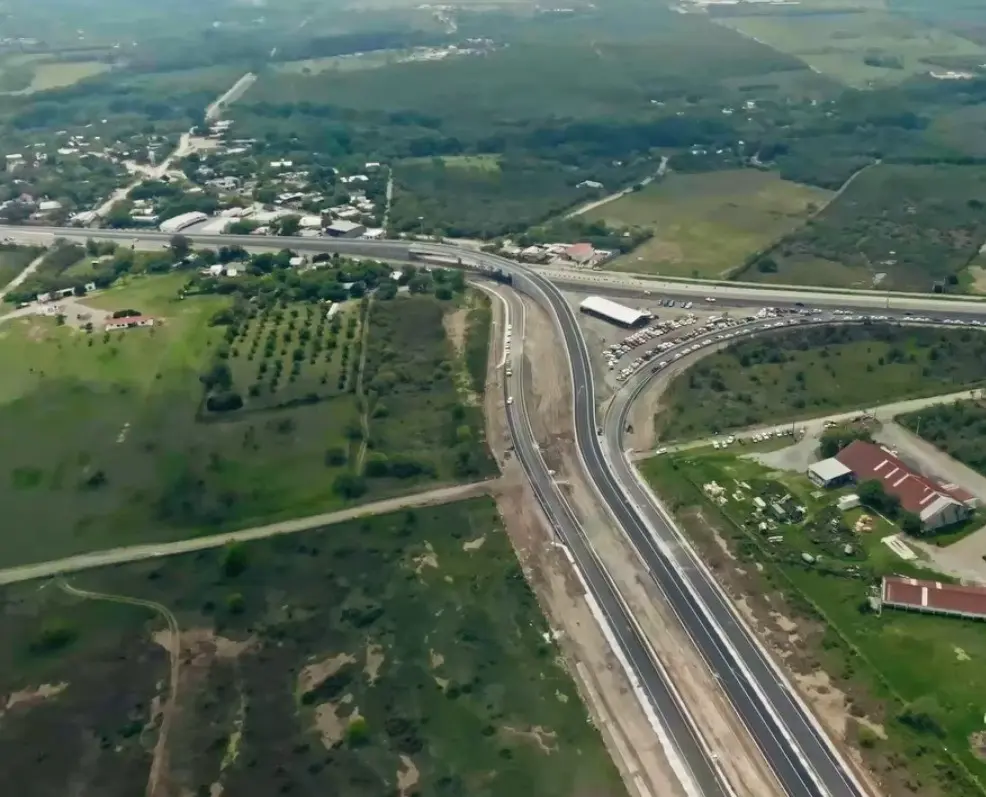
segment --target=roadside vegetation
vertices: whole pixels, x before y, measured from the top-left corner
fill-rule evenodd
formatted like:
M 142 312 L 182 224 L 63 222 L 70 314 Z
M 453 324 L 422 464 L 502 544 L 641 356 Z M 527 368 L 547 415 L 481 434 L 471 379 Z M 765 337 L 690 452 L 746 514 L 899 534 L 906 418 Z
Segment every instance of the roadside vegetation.
M 230 793 L 254 797 L 293 792 L 371 795 L 535 793 L 547 797 L 623 797 L 625 790 L 588 715 L 523 574 L 491 500 L 478 500 L 369 518 L 289 537 L 277 537 L 216 551 L 165 558 L 77 575 L 72 586 L 159 605 L 174 615 L 183 639 L 177 705 L 167 703 L 167 634 L 162 620 L 145 608 L 66 596 L 55 583 L 4 588 L 0 624 L 5 653 L 0 659 L 0 690 L 11 699 L 0 728 L 0 751 L 29 795 L 63 790 L 83 776 L 110 797 L 144 793 L 148 781 L 153 738 L 163 710 L 173 714 L 164 749 L 161 779 L 187 794 Z M 46 756 L 17 754 L 26 749 L 46 749 Z
M 870 324 L 829 326 L 781 332 L 738 343 L 699 361 L 673 380 L 662 400 L 662 408 L 655 420 L 660 440 L 699 438 L 726 430 L 766 423 L 779 423 L 851 409 L 864 409 L 892 401 L 951 392 L 963 387 L 986 383 L 986 335 L 974 330 L 907 327 Z
M 870 610 L 869 598 L 877 593 L 880 576 L 894 574 L 943 580 L 949 579 L 901 559 L 882 540 L 898 529 L 865 508 L 840 513 L 834 504 L 837 495 L 852 489 L 820 492 L 803 474 L 769 469 L 748 458 L 721 454 L 691 454 L 659 457 L 643 463 L 644 475 L 671 506 L 702 556 L 731 594 L 744 598 L 747 613 L 794 674 L 802 689 L 834 732 L 856 748 L 888 793 L 918 793 L 932 797 L 981 797 L 984 776 L 982 707 L 979 698 L 986 685 L 981 663 L 986 659 L 986 643 L 980 622 L 886 609 L 879 615 Z M 753 498 L 780 502 L 789 512 L 784 518 L 756 514 Z M 706 486 L 714 483 L 722 488 L 721 500 L 712 498 Z M 800 505 L 807 511 L 803 518 L 794 509 Z
M 981 474 L 986 475 L 986 404 L 981 400 L 971 400 L 929 407 L 915 412 L 899 416 L 894 420 L 943 451 Z
M 90 310 L 57 317 L 32 316 L 6 323 L 0 341 L 0 361 L 6 374 L 0 394 L 0 457 L 8 474 L 0 482 L 0 494 L 13 530 L 0 545 L 0 563 L 7 565 L 150 540 L 165 540 L 323 511 L 416 488 L 427 483 L 477 479 L 495 472 L 484 439 L 481 410 L 454 375 L 467 369 L 467 359 L 446 336 L 443 318 L 467 305 L 468 294 L 435 284 L 447 271 L 412 278 L 417 293 L 407 295 L 387 280 L 371 298 L 351 299 L 345 289 L 338 298 L 339 313 L 327 320 L 327 306 L 300 284 L 294 297 L 263 293 L 268 285 L 279 286 L 286 272 L 263 273 L 270 257 L 257 256 L 257 263 L 239 262 L 256 273 L 222 280 L 181 271 L 162 276 L 130 276 L 118 286 L 82 301 Z M 103 333 L 100 313 L 144 314 L 157 319 L 152 328 Z M 313 271 L 327 291 L 336 292 L 338 269 L 357 272 L 357 265 L 338 259 L 332 267 Z M 367 263 L 366 274 L 390 273 L 390 268 Z

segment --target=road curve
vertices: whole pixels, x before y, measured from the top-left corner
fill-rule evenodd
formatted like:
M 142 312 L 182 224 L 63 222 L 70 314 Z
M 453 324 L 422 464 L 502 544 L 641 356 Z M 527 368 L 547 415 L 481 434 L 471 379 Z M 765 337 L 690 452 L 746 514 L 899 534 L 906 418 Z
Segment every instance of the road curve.
M 574 392 L 574 415 L 577 445 L 585 467 L 608 508 L 630 540 L 755 739 L 788 794 L 809 797 L 861 797 L 866 793 L 816 721 L 691 549 L 672 518 L 637 476 L 622 452 L 622 424 L 609 426 L 598 436 L 593 375 L 587 348 L 572 307 L 545 274 L 497 256 L 442 244 L 401 241 L 371 241 L 340 239 L 259 239 L 247 236 L 189 236 L 197 245 L 216 246 L 236 244 L 255 249 L 288 247 L 303 252 L 335 252 L 351 256 L 398 260 L 434 257 L 453 265 L 484 270 L 501 269 L 513 275 L 515 286 L 546 306 L 561 331 L 570 363 Z M 539 461 L 537 448 L 521 405 L 508 415 L 520 457 L 549 519 L 565 540 L 578 540 L 578 524 L 559 500 L 560 493 Z M 884 308 L 889 301 L 885 296 L 853 293 L 785 292 L 769 289 L 716 286 L 716 297 L 725 303 L 773 305 L 798 302 L 802 296 L 813 304 L 865 309 Z M 931 297 L 893 298 L 896 308 L 986 318 L 986 305 Z M 719 794 L 727 791 L 708 756 L 699 751 L 687 757 L 693 775 L 705 794 Z M 126 231 L 33 228 L 32 236 L 95 237 L 129 242 L 135 233 Z M 655 663 L 649 651 L 637 649 L 621 637 L 622 648 L 640 674 Z M 659 712 L 658 692 L 669 687 L 659 675 L 641 677 Z M 650 284 L 648 288 L 671 296 L 675 290 L 691 294 L 712 289 L 670 282 L 666 290 Z M 159 233 L 138 233 L 143 243 L 166 245 L 170 236 Z M 27 228 L 0 227 L 0 235 L 21 235 Z M 593 583 L 597 601 L 606 595 L 604 582 Z M 619 619 L 618 594 L 609 610 Z

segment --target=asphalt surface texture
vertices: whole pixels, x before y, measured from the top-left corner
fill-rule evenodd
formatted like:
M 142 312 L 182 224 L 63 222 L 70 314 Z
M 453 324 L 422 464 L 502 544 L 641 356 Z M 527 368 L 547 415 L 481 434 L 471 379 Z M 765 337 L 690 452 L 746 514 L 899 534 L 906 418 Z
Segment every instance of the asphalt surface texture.
M 543 273 L 497 256 L 437 243 L 315 238 L 270 238 L 190 235 L 194 244 L 208 246 L 240 245 L 252 250 L 290 248 L 300 252 L 329 252 L 388 260 L 416 260 L 489 272 L 500 269 L 512 275 L 515 286 L 548 307 L 560 325 L 572 369 L 577 444 L 586 469 L 610 511 L 628 537 L 753 736 L 788 795 L 851 797 L 865 794 L 818 725 L 687 544 L 673 520 L 639 480 L 622 453 L 622 435 L 627 408 L 651 374 L 640 372 L 622 389 L 624 408 L 609 416 L 602 435 L 598 434 L 592 371 L 588 351 L 573 311 L 552 280 L 594 291 L 685 298 L 724 306 L 825 307 L 924 315 L 956 321 L 986 318 L 986 303 L 925 296 L 893 296 L 871 292 L 829 292 L 649 281 L 632 278 Z M 668 727 L 702 795 L 729 794 L 716 771 L 715 759 L 695 736 L 660 667 L 635 628 L 635 624 L 581 532 L 578 520 L 553 482 L 534 441 L 523 405 L 508 402 L 508 419 L 518 454 L 551 524 L 576 559 L 598 604 L 612 623 L 623 655 L 629 660 L 653 706 Z M 54 228 L 0 227 L 0 236 L 49 241 L 56 236 L 84 239 L 91 237 L 166 247 L 171 236 L 162 233 Z
M 557 486 L 536 442 L 524 401 L 524 369 L 522 364 L 509 354 L 506 360 L 512 375 L 503 380 L 508 423 L 516 455 L 524 467 L 536 497 L 558 539 L 570 552 L 592 596 L 605 616 L 638 685 L 642 689 L 667 733 L 671 736 L 680 760 L 686 765 L 691 783 L 703 797 L 727 797 L 731 794 L 720 778 L 715 763 L 673 692 L 669 679 L 654 656 L 610 576 L 592 548 L 574 511 Z M 513 319 L 514 334 L 523 339 L 522 316 L 515 303 L 510 314 Z

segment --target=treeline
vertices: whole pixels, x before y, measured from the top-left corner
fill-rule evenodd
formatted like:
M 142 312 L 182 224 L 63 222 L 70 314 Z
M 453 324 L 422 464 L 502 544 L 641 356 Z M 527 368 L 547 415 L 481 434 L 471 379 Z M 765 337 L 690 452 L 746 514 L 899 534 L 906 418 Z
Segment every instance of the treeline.
M 899 416 L 896 420 L 911 431 L 928 441 L 951 456 L 982 474 L 986 475 L 986 405 L 981 401 L 965 401 L 952 404 L 933 406 L 917 412 Z
M 408 265 L 402 266 L 398 280 L 393 280 L 394 266 L 376 261 L 347 259 L 335 254 L 319 253 L 312 258 L 312 268 L 303 270 L 289 266 L 294 253 L 287 249 L 274 253 L 260 253 L 252 256 L 239 246 L 228 246 L 216 250 L 198 250 L 189 260 L 191 267 L 198 268 L 217 263 L 237 265 L 242 272 L 232 276 L 193 273 L 184 289 L 187 294 L 225 294 L 266 307 L 279 301 L 309 302 L 314 301 L 344 301 L 351 298 L 361 298 L 373 290 L 379 299 L 392 298 L 403 285 L 413 294 L 433 294 L 440 299 L 448 299 L 465 288 L 465 275 L 461 270 L 429 269 Z M 228 319 L 216 323 L 229 323 Z

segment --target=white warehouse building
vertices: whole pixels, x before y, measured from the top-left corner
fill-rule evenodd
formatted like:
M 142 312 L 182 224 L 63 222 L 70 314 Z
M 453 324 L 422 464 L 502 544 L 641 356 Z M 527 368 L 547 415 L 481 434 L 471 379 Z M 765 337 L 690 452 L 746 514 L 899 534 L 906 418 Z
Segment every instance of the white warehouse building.
M 174 234 L 188 227 L 208 220 L 208 216 L 202 212 L 195 211 L 179 215 L 171 218 L 161 223 L 159 228 L 161 232 Z
M 602 297 L 591 296 L 583 300 L 579 307 L 582 312 L 625 327 L 632 327 L 640 325 L 653 317 L 651 313 L 630 308 Z

